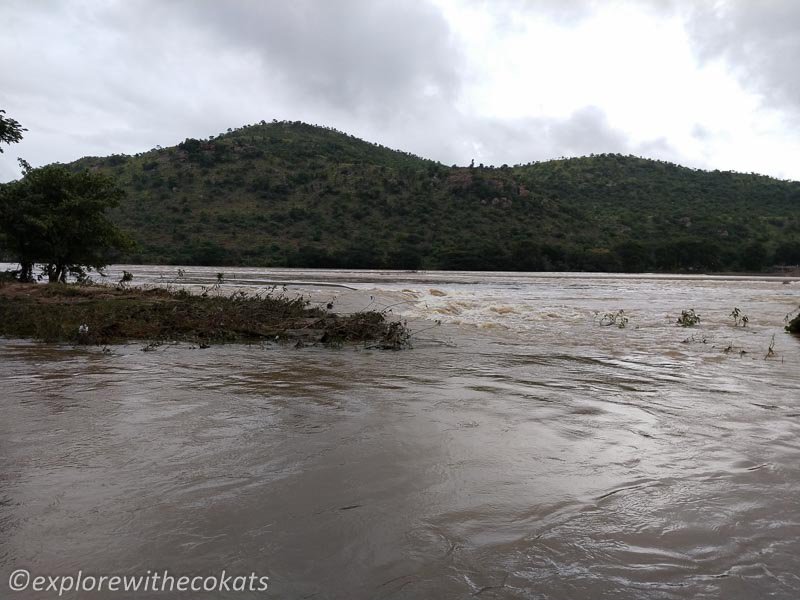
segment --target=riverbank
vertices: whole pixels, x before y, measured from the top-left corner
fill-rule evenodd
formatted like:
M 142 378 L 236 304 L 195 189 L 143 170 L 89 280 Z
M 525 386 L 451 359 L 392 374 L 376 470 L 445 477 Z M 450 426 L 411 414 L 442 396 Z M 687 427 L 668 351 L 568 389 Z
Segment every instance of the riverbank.
M 45 285 L 9 283 L 0 286 L 0 335 L 46 341 L 82 344 L 110 344 L 138 340 L 151 342 L 186 341 L 204 346 L 213 343 L 276 341 L 334 346 L 352 342 L 383 349 L 399 349 L 408 346 L 408 332 L 400 321 L 389 322 L 383 313 L 371 310 L 343 316 L 313 305 L 303 296 L 290 297 L 273 288 L 257 293 L 241 291 L 226 294 L 214 285 L 197 295 L 183 289 L 124 287 L 98 285 L 54 284 Z

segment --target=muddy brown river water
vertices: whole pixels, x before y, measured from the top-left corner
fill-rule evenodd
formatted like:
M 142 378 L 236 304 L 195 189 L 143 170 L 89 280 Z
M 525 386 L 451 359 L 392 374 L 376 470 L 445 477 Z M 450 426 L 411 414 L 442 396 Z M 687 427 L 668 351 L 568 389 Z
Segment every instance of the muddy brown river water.
M 64 594 L 62 598 L 456 598 L 627 599 L 654 598 L 797 599 L 800 593 L 800 340 L 782 332 L 785 317 L 800 306 L 800 282 L 783 283 L 780 279 L 532 274 L 353 272 L 227 269 L 223 290 L 261 288 L 273 281 L 290 281 L 287 293 L 303 293 L 343 311 L 389 306 L 416 331 L 413 350 L 395 352 L 258 345 L 216 346 L 203 350 L 180 344 L 142 353 L 142 343 L 100 349 L 0 339 L 0 598 L 58 598 L 55 592 L 9 591 L 9 576 L 19 568 L 37 575 L 140 574 L 164 569 L 176 574 L 258 573 L 270 578 L 267 592 Z M 179 279 L 173 267 L 126 267 L 140 284 L 209 285 L 218 269 L 191 268 Z M 629 320 L 625 328 L 600 325 L 601 315 L 622 309 Z M 694 329 L 676 326 L 676 316 L 692 307 L 702 319 Z M 750 317 L 747 328 L 735 327 L 730 314 L 735 306 Z

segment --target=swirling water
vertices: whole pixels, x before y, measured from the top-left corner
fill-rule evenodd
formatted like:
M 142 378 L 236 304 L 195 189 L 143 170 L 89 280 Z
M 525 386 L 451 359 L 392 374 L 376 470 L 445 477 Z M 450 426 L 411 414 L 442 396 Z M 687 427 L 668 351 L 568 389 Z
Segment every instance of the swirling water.
M 540 274 L 345 272 L 237 269 L 226 273 L 222 289 L 261 289 L 274 280 L 343 311 L 389 306 L 416 331 L 413 350 L 396 352 L 261 345 L 216 346 L 203 350 L 184 344 L 141 353 L 141 343 L 104 350 L 0 339 L 0 590 L 12 569 L 23 567 L 42 573 L 142 573 L 151 568 L 194 574 L 258 571 L 270 576 L 270 595 L 281 598 L 798 598 L 800 587 L 800 340 L 782 332 L 785 317 L 800 305 L 800 283 L 776 279 Z M 127 267 L 136 282 L 204 286 L 215 280 L 215 269 L 191 269 L 180 278 L 168 267 Z M 601 325 L 601 316 L 622 309 L 629 320 L 624 328 Z M 690 307 L 702 317 L 696 328 L 678 327 L 676 317 Z M 734 327 L 733 307 L 750 316 L 747 327 Z

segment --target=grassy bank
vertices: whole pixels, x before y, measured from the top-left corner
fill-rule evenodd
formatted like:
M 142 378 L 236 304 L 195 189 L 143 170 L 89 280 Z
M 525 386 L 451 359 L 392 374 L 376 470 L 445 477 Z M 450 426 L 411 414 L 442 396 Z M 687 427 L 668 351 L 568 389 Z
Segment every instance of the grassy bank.
M 371 347 L 398 349 L 408 346 L 408 333 L 403 323 L 387 321 L 381 312 L 366 312 L 342 316 L 313 306 L 303 297 L 290 298 L 274 291 L 257 294 L 237 293 L 222 296 L 217 289 L 205 294 L 191 294 L 185 290 L 126 288 L 93 285 L 59 284 L 46 285 L 7 283 L 0 286 L 0 335 L 46 341 L 85 344 L 110 344 L 136 340 L 152 342 L 185 341 L 199 344 L 270 341 L 288 341 L 303 344 L 341 345 L 345 343 L 361 343 Z

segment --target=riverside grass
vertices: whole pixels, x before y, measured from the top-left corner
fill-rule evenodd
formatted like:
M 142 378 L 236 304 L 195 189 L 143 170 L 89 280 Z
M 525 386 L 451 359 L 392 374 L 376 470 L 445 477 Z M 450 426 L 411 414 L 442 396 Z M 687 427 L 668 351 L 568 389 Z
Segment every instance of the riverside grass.
M 361 343 L 370 348 L 399 349 L 409 346 L 409 333 L 402 322 L 388 322 L 383 313 L 371 311 L 342 316 L 312 305 L 303 297 L 290 298 L 272 289 L 257 295 L 239 291 L 226 296 L 217 290 L 196 295 L 183 290 L 76 284 L 29 284 L 7 283 L 0 286 L 0 335 L 45 341 L 103 345 L 140 340 L 154 343 L 178 341 L 196 343 L 203 346 L 215 343 L 248 343 L 266 341 L 278 341 L 335 346 L 351 343 Z

